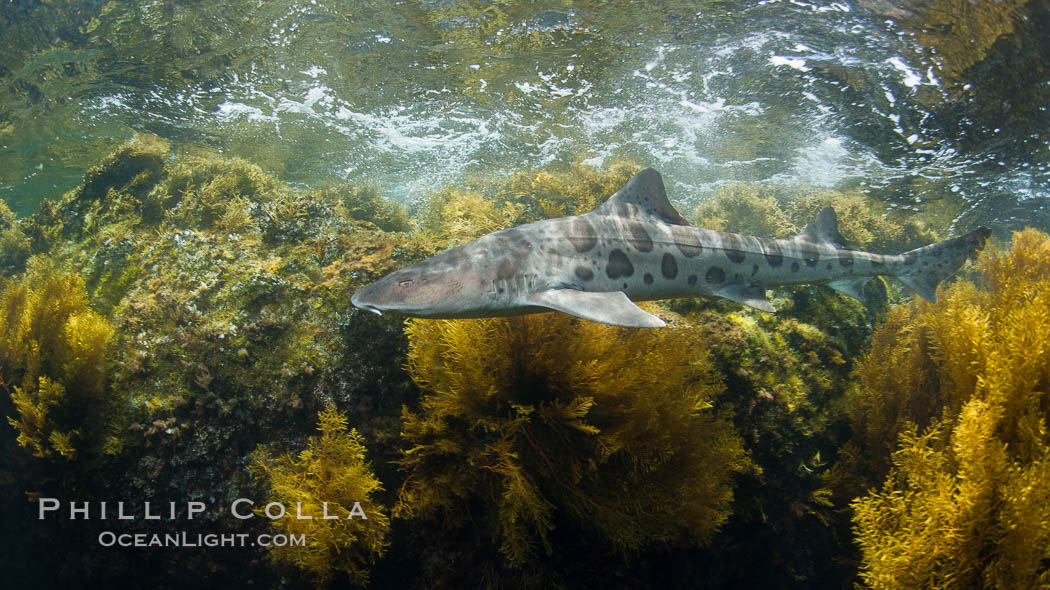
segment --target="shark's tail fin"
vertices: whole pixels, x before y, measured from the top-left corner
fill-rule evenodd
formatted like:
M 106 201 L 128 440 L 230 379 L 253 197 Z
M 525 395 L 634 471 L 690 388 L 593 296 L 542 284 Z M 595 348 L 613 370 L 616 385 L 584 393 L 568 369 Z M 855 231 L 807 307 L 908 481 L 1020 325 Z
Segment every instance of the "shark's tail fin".
M 904 265 L 896 278 L 925 299 L 931 302 L 937 302 L 937 287 L 940 282 L 954 274 L 963 264 L 968 259 L 976 257 L 976 253 L 982 249 L 991 232 L 987 227 L 981 227 L 965 235 L 912 250 L 904 254 Z

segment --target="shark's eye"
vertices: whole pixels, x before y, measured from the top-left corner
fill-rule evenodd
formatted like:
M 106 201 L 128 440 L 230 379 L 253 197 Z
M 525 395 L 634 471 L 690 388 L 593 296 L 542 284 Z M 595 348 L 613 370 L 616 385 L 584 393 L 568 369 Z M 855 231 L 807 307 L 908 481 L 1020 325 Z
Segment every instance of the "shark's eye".
M 399 286 L 403 288 L 407 287 L 411 285 L 413 281 L 409 279 L 407 279 L 399 282 Z

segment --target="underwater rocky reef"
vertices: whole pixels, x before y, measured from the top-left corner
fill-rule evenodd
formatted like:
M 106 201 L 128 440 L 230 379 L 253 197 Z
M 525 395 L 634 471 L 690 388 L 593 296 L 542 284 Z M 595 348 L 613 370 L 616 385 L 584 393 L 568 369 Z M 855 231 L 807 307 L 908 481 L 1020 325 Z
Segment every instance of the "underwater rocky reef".
M 646 304 L 670 326 L 659 330 L 619 329 L 555 313 L 481 320 L 413 320 L 363 313 L 349 304 L 354 290 L 397 268 L 498 228 L 592 209 L 642 167 L 625 161 L 600 169 L 578 164 L 474 180 L 461 187 L 437 187 L 410 210 L 383 197 L 381 186 L 346 184 L 296 191 L 250 162 L 206 152 L 173 153 L 167 142 L 142 134 L 87 171 L 82 185 L 24 218 L 0 209 L 0 374 L 7 427 L 0 469 L 0 501 L 18 535 L 0 535 L 4 575 L 18 586 L 112 585 L 130 577 L 155 587 L 361 585 L 373 588 L 571 588 L 604 585 L 653 588 L 828 587 L 1030 588 L 1050 584 L 1050 437 L 1045 424 L 1050 416 L 1050 237 L 1034 229 L 1003 236 L 932 303 L 904 297 L 892 282 L 872 281 L 866 305 L 818 285 L 772 291 L 776 315 L 702 297 Z M 844 236 L 869 250 L 896 252 L 949 236 L 948 225 L 907 211 L 889 210 L 858 192 L 730 184 L 686 217 L 704 227 L 775 236 L 792 235 L 825 205 L 839 210 Z M 104 547 L 97 539 L 101 532 L 303 534 L 302 547 Z M 201 502 L 205 509 L 193 519 L 38 519 L 38 499 L 131 505 Z M 336 519 L 269 518 L 269 502 Z M 228 509 L 241 498 L 252 501 L 240 518 Z

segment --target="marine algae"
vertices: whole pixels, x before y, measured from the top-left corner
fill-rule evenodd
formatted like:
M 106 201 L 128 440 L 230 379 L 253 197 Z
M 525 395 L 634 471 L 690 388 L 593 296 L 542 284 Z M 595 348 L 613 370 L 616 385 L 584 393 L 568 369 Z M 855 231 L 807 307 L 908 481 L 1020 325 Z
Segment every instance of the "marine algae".
M 706 576 L 712 587 L 790 587 L 804 582 L 815 587 L 836 584 L 849 573 L 838 560 L 843 544 L 849 542 L 848 516 L 841 527 L 823 474 L 849 434 L 843 396 L 850 382 L 856 356 L 864 350 L 871 331 L 865 308 L 857 301 L 820 286 L 775 292 L 776 315 L 765 313 L 722 300 L 686 299 L 669 303 L 707 341 L 714 367 L 723 375 L 727 391 L 720 397 L 734 409 L 733 421 L 756 468 L 735 478 L 733 514 L 719 534 L 721 540 L 693 559 L 697 574 Z M 753 561 L 756 554 L 765 556 L 760 564 Z
M 104 424 L 107 417 L 105 353 L 113 331 L 107 320 L 90 309 L 83 281 L 80 277 L 56 272 L 49 260 L 37 257 L 31 260 L 27 274 L 20 282 L 8 284 L 0 297 L 0 373 L 9 389 L 18 416 L 8 416 L 8 421 L 18 432 L 18 443 L 38 457 L 44 458 L 58 455 L 70 460 L 75 457 L 74 441 L 87 444 L 93 452 L 106 434 Z
M 939 241 L 943 237 L 916 216 L 890 210 L 875 200 L 856 191 L 846 190 L 818 189 L 807 187 L 770 187 L 754 183 L 735 182 L 719 187 L 713 200 L 702 204 L 696 210 L 694 216 L 699 227 L 768 237 L 789 238 L 801 232 L 824 207 L 834 207 L 839 219 L 839 228 L 844 237 L 855 246 L 863 249 L 880 252 L 904 251 Z
M 410 340 L 408 369 L 414 381 L 426 391 L 419 411 L 403 410 L 402 434 L 408 446 L 400 463 L 407 475 L 394 514 L 404 517 L 438 519 L 453 528 L 480 517 L 505 558 L 513 564 L 523 564 L 553 550 L 547 536 L 557 527 L 572 524 L 595 532 L 609 545 L 625 552 L 687 534 L 700 543 L 708 541 L 729 514 L 730 476 L 749 464 L 728 419 L 710 409 L 721 387 L 707 359 L 704 342 L 688 329 L 631 330 L 578 320 L 562 314 L 542 314 L 518 318 L 459 321 L 411 321 L 406 329 Z
M 1050 583 L 1050 454 L 1050 437 L 1046 429 L 1050 406 L 1050 237 L 1031 229 L 1015 234 L 1011 250 L 1007 254 L 983 253 L 977 265 L 981 289 L 964 280 L 941 290 L 938 304 L 915 302 L 879 330 L 873 349 L 860 373 L 861 386 L 853 397 L 859 437 L 854 442 L 864 450 L 877 439 L 897 441 L 884 483 L 852 503 L 857 539 L 863 555 L 861 578 L 870 587 L 982 588 L 1043 588 Z M 877 376 L 872 364 L 887 358 L 904 360 L 891 375 Z
M 289 454 L 276 457 L 262 448 L 253 455 L 251 468 L 255 476 L 266 481 L 272 494 L 266 501 L 280 503 L 288 512 L 287 516 L 271 521 L 275 530 L 290 537 L 304 535 L 306 540 L 305 546 L 270 546 L 270 555 L 276 562 L 292 564 L 301 569 L 314 581 L 322 585 L 334 581 L 338 573 L 345 573 L 355 585 L 366 585 L 369 580 L 368 566 L 383 554 L 388 545 L 389 519 L 384 508 L 374 502 L 373 495 L 382 489 L 367 461 L 364 441 L 354 428 L 348 430 L 346 415 L 331 406 L 318 413 L 320 436 L 310 437 L 305 449 L 297 457 Z M 261 516 L 265 508 L 255 508 Z
M 462 187 L 447 187 L 429 194 L 422 205 L 421 217 L 424 231 L 447 244 L 464 242 L 501 229 L 538 220 L 586 213 L 594 209 L 626 183 L 642 166 L 628 162 L 617 162 L 603 172 L 577 163 L 559 170 L 529 170 L 518 172 L 504 178 L 472 178 Z

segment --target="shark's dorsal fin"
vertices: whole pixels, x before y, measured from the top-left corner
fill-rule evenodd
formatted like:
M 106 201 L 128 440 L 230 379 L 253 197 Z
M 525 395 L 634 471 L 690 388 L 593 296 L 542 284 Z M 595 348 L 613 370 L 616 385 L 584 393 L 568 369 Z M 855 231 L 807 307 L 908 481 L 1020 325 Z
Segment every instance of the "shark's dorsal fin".
M 839 233 L 836 212 L 830 207 L 825 207 L 818 214 L 795 239 L 802 241 L 806 241 L 816 244 L 829 244 L 841 249 L 856 249 Z
M 534 293 L 527 298 L 530 304 L 567 313 L 581 318 L 613 325 L 628 327 L 646 327 L 651 328 L 662 327 L 666 324 L 657 317 L 643 310 L 634 303 L 622 291 L 608 292 L 588 292 L 572 289 L 555 289 Z
M 608 215 L 616 215 L 625 217 L 635 214 L 654 216 L 668 223 L 676 225 L 690 225 L 688 221 L 681 216 L 668 200 L 660 174 L 652 168 L 648 168 L 638 173 L 626 184 L 595 210 L 600 213 Z

